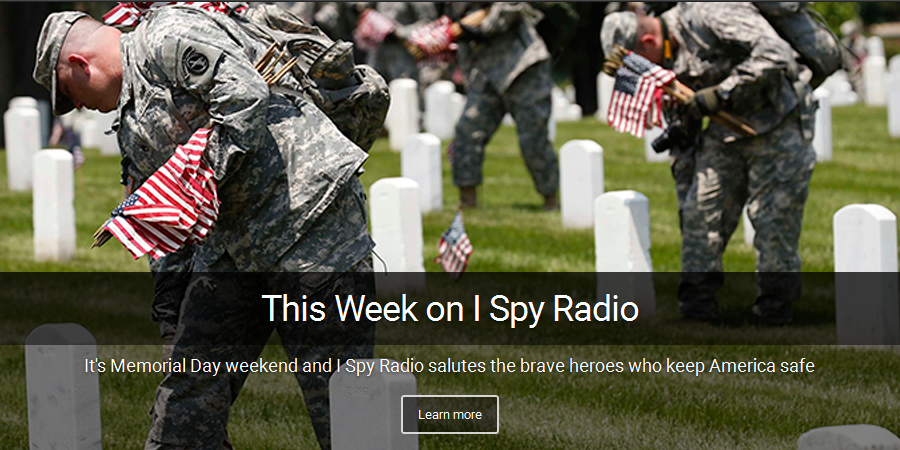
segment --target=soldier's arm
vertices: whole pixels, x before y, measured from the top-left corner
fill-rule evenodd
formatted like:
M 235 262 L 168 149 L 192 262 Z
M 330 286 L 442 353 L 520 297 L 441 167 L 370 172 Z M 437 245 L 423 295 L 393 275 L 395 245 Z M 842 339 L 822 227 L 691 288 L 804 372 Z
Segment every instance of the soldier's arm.
M 208 107 L 208 112 L 214 124 L 206 156 L 218 179 L 223 180 L 236 171 L 243 157 L 260 147 L 267 132 L 266 123 L 269 94 L 269 87 L 257 71 L 242 47 L 202 12 L 189 9 L 180 9 L 176 12 L 162 10 L 145 32 L 153 57 L 173 87 L 184 89 L 201 99 Z
M 760 99 L 769 98 L 768 92 L 779 89 L 783 81 L 785 72 L 791 66 L 795 53 L 788 43 L 781 38 L 765 18 L 751 4 L 733 3 L 726 7 L 709 5 L 708 9 L 711 13 L 704 15 L 713 33 L 732 51 L 746 56 L 738 65 L 734 67 L 727 78 L 719 84 L 730 105 L 738 107 L 745 105 L 749 106 L 758 103 Z

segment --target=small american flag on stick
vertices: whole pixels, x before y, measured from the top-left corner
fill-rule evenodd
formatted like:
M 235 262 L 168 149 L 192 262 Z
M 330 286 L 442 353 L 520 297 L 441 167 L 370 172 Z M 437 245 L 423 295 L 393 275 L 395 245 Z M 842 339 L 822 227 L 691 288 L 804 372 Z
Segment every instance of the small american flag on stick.
M 354 40 L 363 50 L 374 51 L 389 35 L 395 31 L 395 23 L 389 18 L 373 9 L 366 9 L 360 16 L 354 35 Z
M 241 13 L 247 10 L 248 4 L 241 2 L 120 2 L 117 6 L 103 16 L 103 22 L 108 25 L 123 28 L 137 26 L 145 13 L 149 10 L 173 5 L 192 6 L 209 11 L 216 12 L 228 13 L 232 11 Z
M 664 92 L 663 87 L 669 85 L 677 78 L 673 71 L 666 70 L 633 52 L 628 52 L 622 59 L 621 67 L 616 71 L 616 78 L 613 94 L 609 108 L 608 123 L 619 132 L 629 133 L 639 138 L 643 137 L 645 129 L 660 125 L 662 121 L 662 96 Z
M 177 251 L 187 243 L 203 242 L 216 222 L 220 210 L 214 174 L 202 157 L 207 145 L 210 129 L 199 129 L 186 144 L 177 148 L 173 157 L 150 177 L 144 184 L 113 211 L 110 218 L 96 236 L 95 246 L 103 245 L 110 237 L 102 237 L 107 232 L 119 240 L 136 259 L 149 254 L 155 259 Z
M 434 262 L 442 265 L 443 270 L 451 275 L 454 279 L 459 280 L 467 268 L 468 261 L 473 252 L 473 248 L 467 235 L 464 227 L 462 211 L 456 213 L 450 228 L 443 234 L 439 244 L 439 255 Z

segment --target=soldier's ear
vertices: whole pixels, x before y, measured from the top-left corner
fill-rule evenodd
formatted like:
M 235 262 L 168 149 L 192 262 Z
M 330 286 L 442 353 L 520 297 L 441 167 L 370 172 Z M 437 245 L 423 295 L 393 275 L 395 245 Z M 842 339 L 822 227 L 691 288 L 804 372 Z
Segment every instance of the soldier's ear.
M 80 54 L 74 53 L 69 55 L 67 59 L 68 62 L 73 69 L 73 70 L 78 69 L 88 75 L 90 75 L 90 66 L 89 62 L 86 57 Z
M 657 37 L 652 33 L 645 33 L 637 39 L 641 47 L 645 49 L 650 48 L 655 48 L 657 45 Z

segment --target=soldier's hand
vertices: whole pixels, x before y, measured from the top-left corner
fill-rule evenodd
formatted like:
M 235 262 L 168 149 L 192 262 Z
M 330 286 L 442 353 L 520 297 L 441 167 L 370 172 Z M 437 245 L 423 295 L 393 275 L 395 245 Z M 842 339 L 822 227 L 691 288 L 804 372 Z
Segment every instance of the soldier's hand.
M 694 120 L 699 120 L 706 116 L 714 115 L 722 110 L 723 104 L 721 87 L 715 86 L 702 89 L 696 92 L 694 97 L 686 104 L 686 111 L 689 117 Z

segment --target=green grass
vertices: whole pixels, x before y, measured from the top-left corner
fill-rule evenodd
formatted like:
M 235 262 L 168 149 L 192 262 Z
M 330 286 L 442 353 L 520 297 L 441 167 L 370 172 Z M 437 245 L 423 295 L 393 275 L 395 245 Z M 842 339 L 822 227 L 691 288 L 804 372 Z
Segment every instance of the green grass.
M 485 184 L 481 191 L 482 209 L 466 212 L 466 228 L 476 250 L 469 270 L 481 272 L 590 272 L 595 267 L 592 230 L 563 230 L 559 213 L 545 213 L 540 209 L 541 199 L 534 190 L 521 158 L 514 129 L 506 127 L 500 130 L 486 152 Z M 887 137 L 885 110 L 860 107 L 834 109 L 834 161 L 819 165 L 815 170 L 803 228 L 801 248 L 805 272 L 827 272 L 833 270 L 832 217 L 837 210 L 851 203 L 876 203 L 900 213 L 899 181 L 896 175 L 900 168 L 900 154 L 896 151 L 898 142 Z M 118 158 L 105 158 L 89 150 L 87 164 L 76 175 L 76 209 L 78 252 L 75 260 L 64 264 L 34 263 L 32 257 L 31 193 L 12 193 L 7 190 L 5 158 L 0 158 L 0 222 L 3 232 L 0 236 L 0 271 L 147 271 L 145 262 L 132 262 L 124 250 L 114 243 L 99 250 L 89 250 L 92 234 L 121 200 L 121 188 L 117 185 L 119 170 Z M 606 191 L 632 189 L 644 193 L 651 201 L 652 255 L 655 271 L 676 272 L 680 270 L 680 239 L 673 182 L 667 164 L 647 164 L 643 156 L 643 142 L 615 132 L 594 120 L 559 124 L 557 148 L 571 139 L 593 139 L 604 147 Z M 436 256 L 438 239 L 451 221 L 457 202 L 457 189 L 452 186 L 449 166 L 445 161 L 444 175 L 445 212 L 424 215 L 425 261 L 430 261 Z M 380 178 L 400 175 L 399 155 L 388 151 L 386 141 L 382 140 L 375 145 L 363 181 L 367 187 Z M 752 272 L 756 269 L 753 249 L 744 245 L 740 228 L 725 255 L 726 270 L 732 272 Z M 428 271 L 439 271 L 439 266 L 427 263 Z
M 736 360 L 794 361 L 804 357 L 816 361 L 816 372 L 809 375 L 757 374 L 697 376 L 681 374 L 523 374 L 417 375 L 420 394 L 498 394 L 501 398 L 501 434 L 497 436 L 427 436 L 420 439 L 422 449 L 552 449 L 575 448 L 632 449 L 791 449 L 801 434 L 815 427 L 859 423 L 875 424 L 900 434 L 900 379 L 900 354 L 883 350 L 771 345 L 761 346 L 380 346 L 376 355 L 401 360 L 411 356 L 421 361 L 472 360 L 595 361 L 664 360 L 668 357 L 686 361 Z M 503 128 L 488 149 L 481 209 L 466 213 L 466 226 L 476 250 L 469 270 L 487 272 L 593 271 L 592 231 L 562 231 L 559 214 L 544 214 L 521 160 L 513 129 Z M 834 109 L 835 160 L 816 168 L 803 230 L 802 251 L 805 271 L 833 271 L 832 214 L 850 203 L 876 203 L 900 212 L 900 155 L 896 151 L 898 142 L 887 139 L 885 110 L 856 107 Z M 5 158 L 0 159 L 0 271 L 146 271 L 146 262 L 132 262 L 123 249 L 113 243 L 100 250 L 88 251 L 91 235 L 121 198 L 117 160 L 89 152 L 87 164 L 76 177 L 76 203 L 79 251 L 75 260 L 65 264 L 32 262 L 30 194 L 12 194 L 6 189 Z M 654 264 L 656 271 L 679 271 L 680 244 L 673 184 L 666 165 L 644 163 L 642 143 L 590 120 L 574 124 L 560 124 L 558 146 L 571 139 L 594 139 L 605 148 L 606 191 L 634 189 L 650 197 Z M 315 443 L 298 388 L 290 375 L 252 376 L 232 411 L 230 431 L 238 449 L 314 448 Z M 149 411 L 159 377 L 154 375 L 102 375 L 101 380 L 104 447 L 108 449 L 140 448 L 147 433 Z M 0 345 L 0 449 L 27 448 L 28 442 L 23 347 Z M 438 238 L 451 221 L 457 194 L 445 164 L 445 212 L 424 216 L 426 262 L 435 257 Z M 367 186 L 380 178 L 399 175 L 399 155 L 388 152 L 384 141 L 377 143 L 363 180 Z M 160 352 L 157 346 L 104 346 L 99 349 L 101 359 L 155 360 Z M 727 271 L 753 272 L 755 254 L 737 238 L 726 253 Z M 829 324 L 802 324 L 780 333 L 833 333 Z M 664 298 L 660 305 L 661 316 L 674 315 L 674 299 Z M 766 335 L 749 325 L 730 330 L 743 336 Z M 272 346 L 263 355 L 269 360 L 283 360 L 283 351 Z M 686 326 L 685 333 L 723 333 L 720 329 Z

